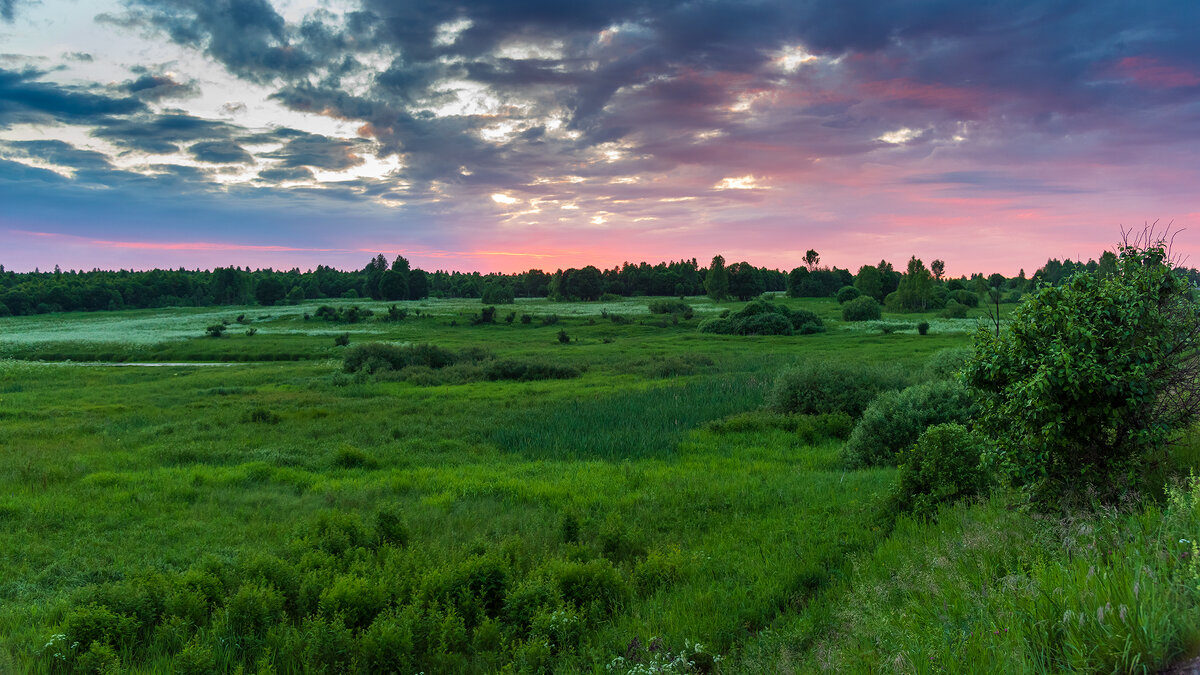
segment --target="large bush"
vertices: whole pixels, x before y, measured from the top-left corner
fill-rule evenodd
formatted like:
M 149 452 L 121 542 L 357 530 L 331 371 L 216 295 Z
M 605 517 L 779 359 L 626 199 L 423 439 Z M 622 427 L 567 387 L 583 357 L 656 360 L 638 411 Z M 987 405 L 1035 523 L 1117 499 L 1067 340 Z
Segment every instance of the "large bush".
M 844 286 L 836 292 L 836 299 L 839 304 L 844 304 L 860 297 L 863 295 L 861 290 L 854 286 Z
M 903 388 L 908 382 L 900 370 L 891 366 L 822 360 L 814 360 L 794 367 L 779 374 L 769 398 L 769 405 L 775 411 L 785 413 L 819 414 L 843 412 L 856 418 L 880 392 Z
M 889 464 L 894 464 L 900 452 L 914 443 L 924 430 L 932 425 L 944 423 L 966 423 L 972 418 L 973 407 L 968 390 L 958 380 L 944 380 L 915 385 L 900 391 L 885 391 L 872 401 L 859 420 L 843 450 L 844 459 L 849 466 L 854 467 Z
M 1200 402 L 1196 369 L 1200 322 L 1189 282 L 1172 271 L 1163 242 L 1144 241 L 1121 245 L 1115 274 L 1078 273 L 1060 286 L 1042 288 L 1014 312 L 1007 327 L 998 337 L 985 328 L 977 334 L 975 355 L 967 364 L 967 380 L 983 394 L 981 426 L 998 444 L 997 465 L 1014 484 L 1040 488 L 1043 495 L 1055 495 L 1062 489 L 1088 485 L 1110 489 L 1137 476 L 1144 463 L 1162 450 L 1170 435 L 1193 422 Z
M 783 335 L 820 333 L 825 330 L 822 320 L 812 311 L 801 309 L 794 309 L 760 300 L 748 304 L 740 310 L 724 318 L 706 320 L 700 324 L 699 331 L 704 332 L 743 335 Z
M 877 320 L 881 318 L 881 305 L 873 298 L 865 295 L 849 301 L 843 305 L 842 314 L 843 321 L 851 322 L 856 321 Z
M 344 372 L 354 372 L 365 369 L 374 372 L 391 369 L 398 370 L 405 367 L 418 365 L 436 369 L 451 365 L 458 360 L 457 356 L 449 350 L 429 344 L 399 345 L 375 342 L 355 345 L 347 350 L 344 356 Z
M 982 494 L 986 491 L 989 483 L 981 464 L 981 458 L 986 446 L 980 438 L 960 424 L 939 424 L 924 431 L 913 446 L 900 455 L 902 462 L 897 480 L 890 496 L 891 506 L 896 512 L 910 512 L 920 515 L 931 515 L 940 504 Z

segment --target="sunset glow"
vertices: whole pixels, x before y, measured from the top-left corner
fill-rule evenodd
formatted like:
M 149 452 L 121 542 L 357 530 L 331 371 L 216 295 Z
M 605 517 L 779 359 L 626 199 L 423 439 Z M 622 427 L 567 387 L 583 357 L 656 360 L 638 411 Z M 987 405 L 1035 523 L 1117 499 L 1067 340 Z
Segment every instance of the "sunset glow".
M 362 268 L 372 251 L 406 255 L 418 268 L 503 271 L 714 256 L 790 270 L 809 248 L 820 251 L 822 263 L 852 268 L 881 260 L 944 259 L 948 274 L 1031 271 L 1051 257 L 1095 258 L 1128 228 L 1154 221 L 1187 230 L 1176 239 L 1176 251 L 1200 265 L 1200 47 L 1193 34 L 1200 15 L 1197 3 L 1171 2 L 1143 10 L 1105 1 L 1062 12 L 1045 2 L 923 4 L 888 0 L 850 11 L 842 2 L 507 3 L 494 1 L 280 0 L 78 0 L 64 13 L 59 3 L 0 0 L 0 264 L 12 270 L 240 266 Z

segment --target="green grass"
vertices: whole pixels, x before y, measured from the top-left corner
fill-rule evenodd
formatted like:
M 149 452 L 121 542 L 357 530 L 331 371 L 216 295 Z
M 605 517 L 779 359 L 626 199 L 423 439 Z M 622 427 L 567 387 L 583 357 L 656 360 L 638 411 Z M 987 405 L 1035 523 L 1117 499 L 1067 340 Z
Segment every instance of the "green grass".
M 703 644 L 701 660 L 720 653 L 719 672 L 967 671 L 984 662 L 1010 672 L 1136 670 L 1139 663 L 1157 667 L 1196 647 L 1196 582 L 1178 540 L 1200 534 L 1194 492 L 1083 523 L 1039 519 L 996 501 L 948 508 L 937 523 L 902 520 L 892 528 L 879 514 L 895 469 L 843 470 L 839 455 L 847 421 L 762 412 L 763 399 L 779 371 L 815 359 L 894 364 L 919 377 L 926 359 L 941 348 L 969 346 L 974 320 L 931 328 L 929 336 L 840 323 L 834 300 L 782 300 L 825 317 L 828 333 L 791 337 L 740 337 L 699 334 L 698 321 L 739 304 L 690 299 L 697 316 L 674 323 L 649 314 L 647 298 L 600 304 L 526 301 L 498 308 L 496 325 L 470 325 L 478 301 L 420 301 L 404 321 L 339 325 L 302 317 L 321 303 L 275 308 L 176 309 L 0 319 L 0 450 L 0 672 L 65 672 L 55 654 L 71 648 L 52 636 L 78 628 L 91 602 L 139 620 L 132 639 L 109 635 L 112 652 L 68 653 L 77 664 L 119 659 L 119 672 L 166 672 L 190 664 L 224 673 L 272 664 L 276 672 L 371 670 L 385 635 L 408 635 L 411 672 L 605 672 L 606 666 L 657 639 L 673 655 Z M 344 332 L 358 342 L 431 343 L 454 350 L 483 346 L 500 359 L 534 360 L 577 368 L 582 376 L 569 380 L 477 381 L 429 386 L 343 371 L 333 336 Z M 1140 637 L 1110 621 L 1050 631 L 1055 616 L 1110 605 L 1134 613 Z M 203 574 L 214 575 L 217 597 L 191 606 L 185 592 Z M 259 631 L 239 608 L 269 606 L 276 591 L 284 604 Z M 216 362 L 225 366 L 110 367 L 77 362 Z M 503 323 L 508 311 L 561 317 L 555 325 Z M 226 338 L 202 337 L 206 324 L 230 319 Z M 1179 465 L 1193 465 L 1200 443 L 1181 445 Z M 268 582 L 258 555 L 277 556 Z M 378 317 L 390 303 L 329 302 L 372 307 Z M 884 321 L 915 323 L 920 315 L 888 315 Z M 633 320 L 615 324 L 601 310 Z M 403 543 L 380 534 L 404 531 Z

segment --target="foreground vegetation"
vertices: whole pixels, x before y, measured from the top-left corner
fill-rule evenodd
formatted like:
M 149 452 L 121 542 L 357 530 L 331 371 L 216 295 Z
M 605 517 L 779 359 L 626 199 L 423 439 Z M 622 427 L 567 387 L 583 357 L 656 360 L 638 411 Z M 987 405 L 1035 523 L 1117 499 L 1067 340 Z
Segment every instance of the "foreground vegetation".
M 1200 444 L 1186 436 L 1160 470 L 1107 510 L 1030 511 L 1022 493 L 1003 490 L 959 501 L 903 460 L 928 425 L 954 426 L 975 414 L 954 384 L 984 309 L 955 320 L 938 312 L 893 314 L 851 323 L 835 299 L 772 298 L 773 310 L 694 298 L 573 303 L 521 300 L 488 316 L 478 301 L 326 301 L 288 306 L 41 315 L 0 319 L 0 549 L 0 672 L 975 672 L 982 663 L 1006 672 L 1151 672 L 1199 649 L 1200 487 L 1179 475 L 1200 464 Z M 897 501 L 896 486 L 908 484 L 923 507 Z M 216 363 L 117 368 L 99 362 Z

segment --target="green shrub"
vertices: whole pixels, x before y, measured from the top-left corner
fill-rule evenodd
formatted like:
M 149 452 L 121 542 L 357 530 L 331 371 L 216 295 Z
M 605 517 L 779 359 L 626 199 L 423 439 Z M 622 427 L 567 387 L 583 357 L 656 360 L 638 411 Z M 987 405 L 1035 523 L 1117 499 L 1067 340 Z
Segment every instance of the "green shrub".
M 583 563 L 560 561 L 551 565 L 550 572 L 564 600 L 582 610 L 594 604 L 600 607 L 607 613 L 611 613 L 629 597 L 630 591 L 627 583 L 617 569 L 607 559 L 599 558 Z
M 851 285 L 852 286 L 844 286 L 836 292 L 836 299 L 839 304 L 843 304 L 855 300 L 863 295 L 861 290 L 856 287 Z
M 347 346 L 350 341 L 350 333 L 342 333 L 334 337 L 334 346 Z
M 962 425 L 950 423 L 931 426 L 923 432 L 912 447 L 900 454 L 900 470 L 888 502 L 896 512 L 908 512 L 925 516 L 933 514 L 939 505 L 960 499 L 984 494 L 988 487 L 987 477 L 981 466 L 981 457 L 986 447 L 983 441 Z
M 560 329 L 560 330 L 557 336 L 557 339 L 559 343 L 565 344 L 570 342 L 570 338 L 565 329 Z
M 813 312 L 802 309 L 793 310 L 784 305 L 775 305 L 768 301 L 758 300 L 748 304 L 737 312 L 727 315 L 723 312 L 721 318 L 704 320 L 698 328 L 701 332 L 744 335 L 791 335 L 796 332 L 803 334 L 819 333 L 825 330 L 822 320 Z
M 511 304 L 515 303 L 515 297 L 513 289 L 506 284 L 500 283 L 493 283 L 485 286 L 481 296 L 481 302 L 486 305 Z
M 268 585 L 253 582 L 242 585 L 228 601 L 220 620 L 221 626 L 217 631 L 235 640 L 266 635 L 266 631 L 284 619 L 285 598 L 282 593 Z
M 209 337 L 218 338 L 222 337 L 223 334 L 226 329 L 225 325 L 221 324 L 216 324 L 206 327 L 206 333 Z
M 658 299 L 650 302 L 648 306 L 649 312 L 653 314 L 671 314 L 682 313 L 692 311 L 692 307 L 683 301 L 674 299 Z
M 551 314 L 542 317 L 541 322 L 543 326 L 548 326 L 553 325 L 558 323 L 560 319 L 557 314 Z
M 459 361 L 461 357 L 446 349 L 429 344 L 402 345 L 374 342 L 356 345 L 347 350 L 343 358 L 343 367 L 345 372 L 356 372 L 360 370 L 375 372 L 391 369 L 397 370 L 410 366 L 423 366 L 433 369 L 443 368 Z
M 979 296 L 974 292 L 965 289 L 950 292 L 948 298 L 968 308 L 973 308 L 979 306 Z
M 599 301 L 604 302 L 618 302 L 624 299 L 621 295 L 609 292 L 607 292 L 600 295 Z
M 216 658 L 210 646 L 197 641 L 193 641 L 186 645 L 173 661 L 171 672 L 178 675 L 207 675 L 217 671 L 217 663 Z
M 954 300 L 949 300 L 945 306 L 941 314 L 942 318 L 948 318 L 959 319 L 966 318 L 969 309 L 967 305 L 961 304 Z M 976 297 L 973 293 L 970 297 Z
M 387 592 L 376 579 L 367 579 L 357 575 L 350 574 L 337 577 L 332 584 L 324 589 L 319 596 L 318 606 L 321 614 L 329 618 L 339 618 L 350 628 L 366 628 L 386 606 L 388 602 Z
M 543 361 L 528 361 L 513 359 L 507 359 L 488 362 L 482 367 L 485 378 L 492 381 L 503 380 L 530 381 L 556 379 L 571 379 L 581 375 L 579 369 L 569 366 L 553 364 Z
M 923 321 L 917 324 L 917 330 L 919 335 L 927 335 L 930 327 L 930 323 Z
M 1130 488 L 1145 466 L 1162 460 L 1169 437 L 1189 426 L 1200 411 L 1195 354 L 1200 342 L 1200 317 L 1190 281 L 1172 270 L 1164 241 L 1121 246 L 1115 274 L 1077 273 L 1061 286 L 1045 286 L 1015 310 L 1006 328 L 998 336 L 982 327 L 976 337 L 976 355 L 967 363 L 967 380 L 983 394 L 980 425 L 997 443 L 996 464 L 1015 485 L 1027 486 L 1052 502 L 1087 485 L 1111 496 Z
M 350 469 L 373 469 L 379 466 L 378 461 L 373 457 L 360 449 L 348 446 L 342 446 L 335 451 L 332 464 L 335 468 Z
M 814 414 L 842 412 L 856 418 L 880 392 L 903 388 L 908 380 L 896 367 L 850 362 L 837 362 L 826 360 L 814 360 L 797 365 L 778 375 L 769 398 L 769 407 L 776 412 Z
M 847 322 L 858 321 L 876 320 L 880 319 L 882 310 L 880 304 L 873 298 L 869 296 L 862 296 L 844 303 L 842 311 L 842 320 Z
M 927 361 L 923 370 L 925 377 L 929 379 L 947 379 L 959 376 L 962 372 L 968 360 L 973 354 L 972 350 L 968 348 L 957 347 L 942 349 L 932 354 Z
M 417 648 L 414 626 L 417 620 L 415 607 L 410 606 L 397 613 L 384 613 L 379 615 L 367 630 L 363 632 L 358 642 L 359 655 L 362 666 L 370 673 L 412 673 L 420 670 L 414 659 Z
M 135 642 L 141 626 L 135 617 L 115 612 L 108 607 L 93 603 L 75 607 L 67 613 L 58 632 L 64 635 L 68 644 L 79 644 L 76 649 L 85 651 L 94 643 L 119 646 L 132 646 Z
M 401 547 L 407 545 L 410 535 L 401 513 L 394 508 L 386 507 L 378 510 L 375 516 L 375 531 L 377 539 L 381 544 L 385 543 Z
M 523 313 L 520 317 L 520 323 L 525 324 L 530 324 L 532 320 L 533 316 L 527 313 Z
M 886 391 L 879 394 L 864 411 L 843 449 L 843 457 L 849 467 L 856 467 L 895 464 L 899 452 L 914 443 L 925 429 L 932 425 L 944 423 L 966 423 L 973 417 L 974 409 L 970 395 L 966 388 L 958 380 L 942 380 L 912 386 L 900 391 Z

